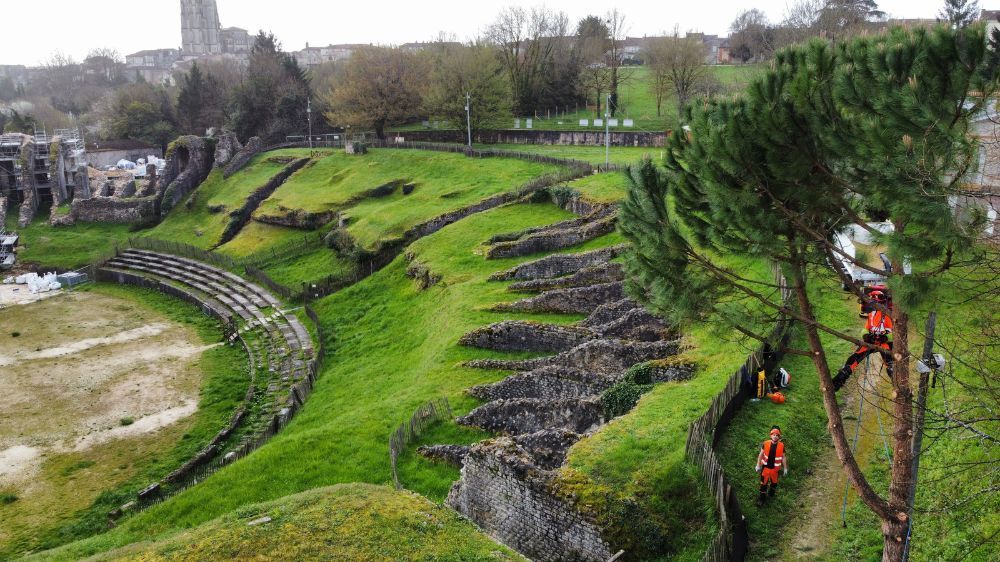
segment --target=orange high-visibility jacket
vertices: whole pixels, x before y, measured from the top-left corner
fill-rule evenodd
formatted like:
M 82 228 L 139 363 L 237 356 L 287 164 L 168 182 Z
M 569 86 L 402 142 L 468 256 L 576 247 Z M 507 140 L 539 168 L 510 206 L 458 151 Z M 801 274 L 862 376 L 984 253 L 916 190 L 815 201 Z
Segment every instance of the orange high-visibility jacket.
M 760 454 L 759 461 L 764 468 L 773 468 L 767 466 L 768 458 L 770 455 L 772 443 L 769 439 L 762 444 L 762 450 Z M 778 469 L 783 466 L 784 458 L 784 447 L 783 442 L 779 441 L 775 452 L 773 469 Z
M 869 333 L 881 335 L 892 333 L 893 328 L 893 323 L 890 316 L 881 311 L 876 310 L 869 313 L 866 324 L 866 329 Z

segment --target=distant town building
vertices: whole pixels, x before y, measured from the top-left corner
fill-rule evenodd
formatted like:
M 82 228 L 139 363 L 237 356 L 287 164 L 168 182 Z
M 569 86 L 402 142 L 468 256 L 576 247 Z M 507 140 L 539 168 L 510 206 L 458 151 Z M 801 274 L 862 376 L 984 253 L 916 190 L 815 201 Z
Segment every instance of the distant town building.
M 306 43 L 306 47 L 291 54 L 299 65 L 306 68 L 310 68 L 320 64 L 348 59 L 355 50 L 371 45 L 361 44 L 348 44 L 330 45 L 323 47 L 313 47 Z
M 126 55 L 126 72 L 130 80 L 134 80 L 141 76 L 144 81 L 158 85 L 165 84 L 169 85 L 172 79 L 172 70 L 174 63 L 180 59 L 180 49 L 157 49 L 145 50 Z

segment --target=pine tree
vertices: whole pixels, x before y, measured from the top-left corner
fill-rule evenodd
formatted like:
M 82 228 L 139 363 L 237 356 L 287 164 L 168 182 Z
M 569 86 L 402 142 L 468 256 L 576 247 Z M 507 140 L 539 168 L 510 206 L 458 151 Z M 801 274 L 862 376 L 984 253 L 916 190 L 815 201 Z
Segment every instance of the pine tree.
M 966 27 L 976 20 L 979 12 L 979 4 L 978 0 L 945 0 L 944 5 L 939 13 L 939 17 L 943 20 L 949 22 L 953 27 L 960 28 Z
M 989 58 L 982 26 L 965 29 L 895 30 L 875 38 L 860 38 L 834 46 L 818 41 L 777 53 L 774 67 L 752 83 L 741 97 L 694 104 L 686 110 L 688 131 L 670 136 L 662 174 L 649 161 L 630 171 L 632 186 L 622 209 L 620 229 L 634 247 L 626 262 L 630 293 L 679 323 L 714 318 L 750 337 L 765 340 L 764 327 L 778 314 L 797 319 L 807 335 L 809 350 L 787 350 L 811 357 L 818 373 L 833 442 L 848 477 L 864 504 L 881 519 L 884 538 L 883 560 L 901 561 L 911 510 L 913 410 L 910 341 L 907 327 L 912 310 L 923 304 L 940 274 L 952 266 L 956 255 L 968 254 L 983 223 L 979 217 L 955 215 L 948 205 L 948 196 L 960 193 L 960 179 L 976 162 L 977 146 L 969 136 L 971 120 L 997 88 L 984 70 Z M 852 223 L 866 224 L 858 210 L 863 203 L 885 210 L 896 230 L 888 234 L 871 232 L 885 247 L 893 268 L 883 271 L 856 260 L 854 264 L 887 276 L 894 295 L 894 338 L 892 467 L 887 495 L 878 494 L 861 471 L 848 444 L 821 333 L 859 344 L 858 339 L 817 321 L 811 295 L 829 275 L 829 264 L 850 258 L 834 243 L 836 234 Z M 754 271 L 764 262 L 776 263 L 793 293 L 791 303 L 783 300 L 773 280 Z M 729 256 L 746 267 L 721 266 L 718 255 Z M 912 265 L 912 274 L 903 274 L 906 265 Z M 852 286 L 860 299 L 865 293 Z

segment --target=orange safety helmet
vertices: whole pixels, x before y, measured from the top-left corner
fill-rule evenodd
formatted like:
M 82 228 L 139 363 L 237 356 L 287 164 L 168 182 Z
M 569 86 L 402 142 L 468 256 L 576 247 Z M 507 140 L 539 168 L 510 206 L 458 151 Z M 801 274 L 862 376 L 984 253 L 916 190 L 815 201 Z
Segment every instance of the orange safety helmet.
M 776 404 L 783 404 L 785 401 L 785 396 L 780 392 L 775 392 L 770 395 L 771 400 Z M 771 430 L 774 431 L 776 430 Z

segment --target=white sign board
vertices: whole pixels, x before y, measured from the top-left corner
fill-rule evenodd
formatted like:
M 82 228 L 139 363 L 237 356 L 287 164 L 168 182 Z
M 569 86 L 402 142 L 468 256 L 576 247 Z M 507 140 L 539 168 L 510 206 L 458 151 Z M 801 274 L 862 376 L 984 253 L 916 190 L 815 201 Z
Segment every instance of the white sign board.
M 617 127 L 618 125 L 618 120 L 617 118 L 613 118 L 608 120 L 608 123 L 610 127 Z
M 579 126 L 585 127 L 589 125 L 589 120 L 587 119 L 582 119 L 580 120 L 579 121 Z
M 533 128 L 533 121 L 531 118 L 527 118 L 529 119 L 526 119 L 526 128 L 529 129 Z
M 624 127 L 634 127 L 634 123 L 633 119 L 624 119 L 623 122 Z
M 521 125 L 521 121 L 520 118 L 516 118 L 518 119 L 515 119 L 514 126 L 515 129 L 519 129 Z
M 596 127 L 600 127 L 604 125 L 603 120 L 601 119 L 594 119 L 593 124 Z

